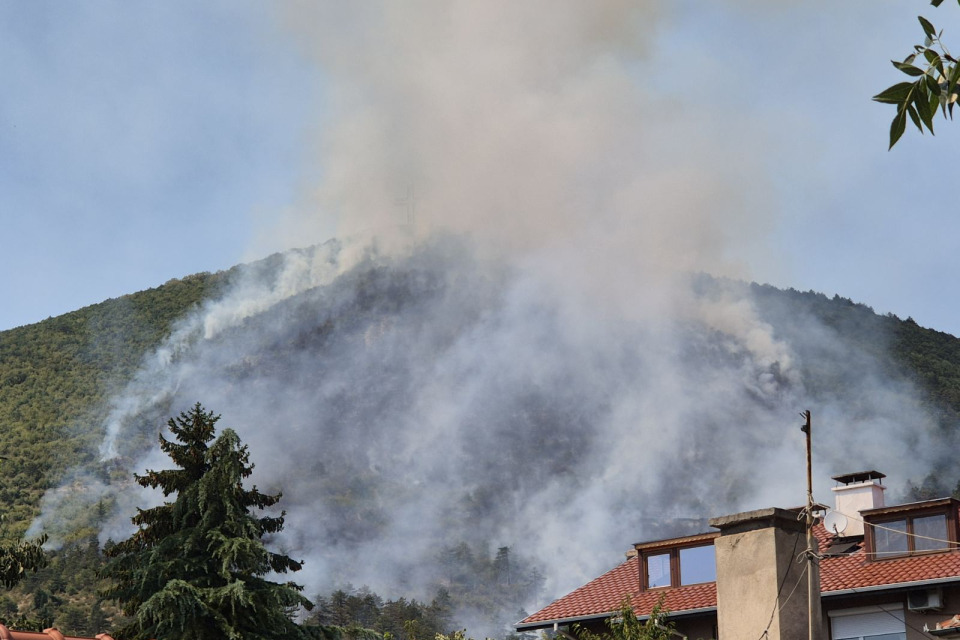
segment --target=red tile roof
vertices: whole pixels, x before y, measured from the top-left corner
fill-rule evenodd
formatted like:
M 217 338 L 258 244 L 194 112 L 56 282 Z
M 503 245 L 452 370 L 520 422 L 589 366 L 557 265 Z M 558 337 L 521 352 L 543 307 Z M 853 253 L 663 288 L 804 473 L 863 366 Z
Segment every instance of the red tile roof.
M 521 621 L 520 625 L 580 617 L 596 617 L 615 611 L 626 596 L 630 596 L 632 606 L 638 615 L 648 615 L 662 594 L 664 596 L 664 607 L 671 612 L 680 612 L 716 606 L 716 583 L 710 583 L 639 592 L 639 570 L 638 557 L 634 556 L 612 570 Z
M 634 611 L 640 616 L 648 615 L 661 594 L 665 594 L 664 608 L 675 614 L 716 607 L 717 603 L 715 583 L 711 583 L 643 592 L 639 592 L 639 567 L 637 557 L 632 557 L 614 569 L 556 601 L 520 622 L 520 627 L 573 618 L 602 617 L 616 610 L 625 596 L 630 596 Z M 869 562 L 861 547 L 856 553 L 846 556 L 824 557 L 821 561 L 821 592 L 827 596 L 833 593 L 907 583 L 952 578 L 960 579 L 960 550 Z M 814 532 L 824 548 L 830 536 L 821 525 Z
M 0 640 L 114 640 L 109 634 L 98 634 L 95 639 L 91 638 L 65 635 L 55 628 L 50 628 L 46 629 L 42 632 L 30 632 L 10 630 L 4 625 L 0 623 Z
M 938 630 L 947 629 L 951 629 L 960 627 L 960 615 L 955 615 L 950 619 L 941 623 L 937 623 L 936 628 Z
M 821 590 L 826 596 L 833 592 L 879 587 L 889 585 L 949 578 L 960 578 L 960 551 L 940 552 L 927 555 L 888 559 L 868 562 L 865 552 L 861 549 L 851 555 L 825 558 L 821 561 Z
M 522 624 L 608 613 L 616 610 L 625 596 L 637 594 L 639 583 L 639 570 L 638 557 L 634 556 L 615 568 L 521 621 Z

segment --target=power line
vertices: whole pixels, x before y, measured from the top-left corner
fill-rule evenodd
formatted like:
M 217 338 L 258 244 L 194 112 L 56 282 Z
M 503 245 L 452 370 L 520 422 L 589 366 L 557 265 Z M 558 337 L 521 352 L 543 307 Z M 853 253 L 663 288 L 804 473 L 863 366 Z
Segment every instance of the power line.
M 960 546 L 960 542 L 941 539 L 937 538 L 898 530 L 890 527 L 886 527 L 882 525 L 866 521 L 858 517 L 842 513 L 844 516 L 855 520 L 876 529 L 882 529 L 906 536 L 940 542 L 952 545 Z M 838 513 L 842 512 L 832 510 Z
M 903 623 L 907 627 L 933 640 L 939 640 L 927 632 L 917 628 L 910 624 L 906 620 L 906 615 L 901 618 L 892 613 L 881 606 L 878 606 L 880 610 Z M 853 588 L 848 589 L 855 594 L 859 595 L 862 593 Z M 819 561 L 814 560 L 818 565 L 819 569 Z
M 855 555 L 857 553 L 862 551 L 863 555 L 878 556 L 919 556 L 946 551 L 948 549 L 928 549 L 910 552 L 911 551 L 867 551 L 862 549 L 858 549 L 850 553 L 837 554 L 833 555 L 829 555 L 826 557 L 843 557 Z
M 788 572 L 785 572 L 778 588 L 770 618 L 764 631 L 760 634 L 760 640 L 767 634 L 780 605 L 779 602 L 779 597 L 782 591 L 787 578 Z M 795 537 L 795 543 L 791 553 L 791 557 L 795 553 L 800 539 L 799 535 Z M 798 578 L 797 585 L 798 585 L 800 581 Z M 801 574 L 801 580 L 803 575 Z M 794 590 L 796 589 L 796 584 Z
M 767 636 L 769 629 L 772 625 L 773 620 L 777 611 L 787 604 L 787 603 L 796 591 L 806 574 L 809 567 L 809 565 L 805 565 L 792 589 L 782 603 L 779 602 L 779 594 L 767 626 L 760 636 L 760 640 Z

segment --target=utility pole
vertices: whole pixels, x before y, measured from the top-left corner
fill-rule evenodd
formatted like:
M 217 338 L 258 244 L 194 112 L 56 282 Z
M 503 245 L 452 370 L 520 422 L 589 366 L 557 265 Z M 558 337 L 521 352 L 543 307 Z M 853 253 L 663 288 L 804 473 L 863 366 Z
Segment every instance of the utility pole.
M 806 510 L 806 531 L 807 545 L 806 552 L 808 587 L 808 626 L 809 640 L 814 640 L 814 614 L 813 610 L 814 594 L 814 589 L 820 587 L 814 583 L 814 541 L 813 530 L 815 505 L 812 490 L 812 458 L 811 435 L 811 412 L 807 410 L 800 414 L 805 418 L 805 423 L 800 430 L 805 433 L 806 437 L 807 500 Z

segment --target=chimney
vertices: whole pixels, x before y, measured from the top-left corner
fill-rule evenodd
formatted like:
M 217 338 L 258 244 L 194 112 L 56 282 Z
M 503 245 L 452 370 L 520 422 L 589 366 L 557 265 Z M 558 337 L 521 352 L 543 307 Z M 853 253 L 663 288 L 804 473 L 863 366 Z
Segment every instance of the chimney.
M 806 563 L 797 562 L 796 558 L 806 547 L 805 524 L 797 519 L 797 511 L 769 508 L 710 519 L 710 526 L 720 529 L 720 536 L 714 540 L 717 573 L 718 637 L 731 640 L 808 640 L 808 595 L 807 576 L 803 575 Z M 816 638 L 823 638 L 818 565 L 813 564 L 814 592 L 812 606 Z
M 886 488 L 880 482 L 886 476 L 876 471 L 865 471 L 835 476 L 831 478 L 839 484 L 831 490 L 835 493 L 836 506 L 834 510 L 846 516 L 846 526 L 836 532 L 844 536 L 864 536 L 864 528 L 859 511 L 885 506 L 883 493 Z

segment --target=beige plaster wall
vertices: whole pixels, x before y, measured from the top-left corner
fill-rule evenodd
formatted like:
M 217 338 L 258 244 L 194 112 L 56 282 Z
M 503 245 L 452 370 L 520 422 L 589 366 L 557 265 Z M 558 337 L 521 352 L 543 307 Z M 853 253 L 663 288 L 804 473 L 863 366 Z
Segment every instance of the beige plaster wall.
M 796 562 L 796 555 L 806 547 L 803 531 L 789 531 L 776 527 L 769 526 L 739 533 L 725 534 L 715 540 L 718 582 L 719 634 L 722 640 L 758 640 L 769 622 L 768 640 L 808 640 L 807 588 L 807 577 L 803 576 L 804 564 Z M 821 612 L 818 602 L 815 608 L 814 625 L 818 631 L 822 630 Z M 779 596 L 780 608 L 775 612 L 775 600 L 782 580 L 784 586 Z M 818 575 L 814 575 L 816 583 L 819 591 Z

